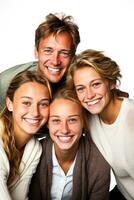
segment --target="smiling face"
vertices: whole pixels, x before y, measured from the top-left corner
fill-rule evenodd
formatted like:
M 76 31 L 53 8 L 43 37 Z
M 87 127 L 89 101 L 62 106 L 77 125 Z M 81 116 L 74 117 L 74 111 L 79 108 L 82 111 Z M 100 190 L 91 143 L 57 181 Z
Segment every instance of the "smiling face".
M 46 37 L 40 41 L 39 45 L 38 50 L 36 48 L 35 54 L 39 64 L 38 65 L 39 70 L 43 76 L 44 75 L 50 82 L 55 83 L 59 82 L 62 78 L 67 70 L 70 64 L 72 58 L 71 53 L 72 43 L 72 39 L 68 32 L 62 32 L 55 36 L 52 34 L 47 37 Z
M 56 99 L 51 103 L 50 108 L 50 115 L 49 119 L 48 124 L 50 135 L 55 145 L 55 148 L 56 152 L 66 151 L 66 152 L 71 150 L 76 151 L 78 144 L 79 138 L 81 137 L 83 125 L 82 115 L 82 111 L 81 106 L 77 104 L 77 103 L 67 99 L 59 98 L 61 99 Z
M 114 86 L 112 85 L 107 81 L 101 78 L 99 74 L 91 67 L 86 67 L 86 66 L 82 68 L 78 69 L 75 71 L 73 79 L 77 95 L 82 105 L 92 114 L 101 114 L 108 106 L 111 100 L 111 88 L 112 90 Z
M 12 102 L 8 97 L 7 97 L 6 101 L 8 110 L 12 113 L 13 121 L 14 132 L 15 136 L 16 134 L 20 136 L 20 137 L 24 135 L 30 135 L 34 134 L 45 124 L 48 119 L 49 111 L 49 102 L 50 98 L 48 88 L 42 84 L 35 82 L 28 82 L 23 84 L 15 91 L 14 97 Z

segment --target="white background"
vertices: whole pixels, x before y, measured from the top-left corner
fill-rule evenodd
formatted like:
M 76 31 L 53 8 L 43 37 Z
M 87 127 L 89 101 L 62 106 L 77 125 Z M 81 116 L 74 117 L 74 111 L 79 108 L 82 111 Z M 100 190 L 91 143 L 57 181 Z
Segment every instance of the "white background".
M 134 14 L 134 1 L 132 0 L 61 0 L 0 0 L 0 72 L 12 66 L 34 60 L 34 36 L 35 30 L 40 23 L 44 20 L 45 16 L 51 12 L 53 13 L 58 12 L 62 12 L 68 15 L 72 15 L 74 18 L 74 20 L 78 25 L 80 29 L 81 42 L 78 48 L 77 53 L 88 48 L 93 48 L 98 50 L 102 50 L 119 64 L 123 76 L 122 80 L 121 89 L 128 92 L 131 98 L 134 98 L 134 80 L 133 76 L 134 60 Z
M 134 14 L 134 0 L 81 0 L 83 1 L 75 0 L 4 0 L 0 0 L 0 72 L 14 65 L 23 63 L 28 62 L 34 60 L 34 36 L 35 30 L 40 23 L 44 20 L 45 16 L 51 12 L 53 13 L 58 12 L 62 12 L 68 15 L 72 15 L 74 18 L 74 20 L 78 25 L 80 29 L 81 42 L 78 48 L 77 53 L 88 48 L 93 48 L 98 50 L 102 50 L 119 64 L 123 76 L 122 80 L 121 89 L 127 91 L 132 99 L 134 96 L 134 80 L 133 76 L 134 60 Z

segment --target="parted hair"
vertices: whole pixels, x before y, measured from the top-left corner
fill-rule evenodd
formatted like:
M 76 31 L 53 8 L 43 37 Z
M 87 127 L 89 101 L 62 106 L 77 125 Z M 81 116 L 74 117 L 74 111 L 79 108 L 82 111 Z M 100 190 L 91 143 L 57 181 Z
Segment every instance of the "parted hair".
M 55 36 L 62 32 L 66 32 L 70 34 L 71 37 L 73 42 L 72 44 L 72 48 L 71 53 L 73 57 L 74 55 L 77 47 L 80 42 L 80 38 L 79 29 L 76 23 L 75 24 L 72 16 L 67 16 L 64 14 L 60 13 L 54 14 L 51 13 L 47 15 L 45 19 L 47 19 L 39 25 L 35 32 L 35 45 L 37 50 L 38 50 L 39 44 L 41 39 L 46 37 L 51 34 L 55 35 Z
M 12 182 L 19 173 L 19 168 L 21 157 L 21 152 L 16 148 L 14 134 L 13 123 L 13 119 L 12 112 L 9 111 L 7 107 L 5 107 L 5 109 L 1 112 L 0 117 L 0 121 L 2 125 L 2 130 L 1 128 L 2 134 L 2 138 L 4 146 L 4 149 L 6 153 L 9 160 L 10 168 L 10 174 L 8 180 L 8 184 L 12 183 Z M 36 82 L 45 86 L 43 87 L 47 87 L 51 98 L 51 89 L 49 83 L 47 79 L 43 78 L 35 71 L 23 71 L 16 75 L 12 80 L 8 88 L 6 96 L 7 97 L 12 101 L 14 100 L 14 95 L 17 89 L 22 85 L 29 82 Z

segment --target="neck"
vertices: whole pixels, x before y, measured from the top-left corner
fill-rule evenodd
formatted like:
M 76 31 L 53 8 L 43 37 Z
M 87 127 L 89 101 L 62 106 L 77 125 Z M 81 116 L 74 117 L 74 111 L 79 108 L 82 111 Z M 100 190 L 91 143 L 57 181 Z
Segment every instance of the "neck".
M 55 146 L 55 153 L 59 164 L 63 170 L 65 174 L 67 173 L 69 169 L 75 158 L 78 148 L 78 143 L 73 149 L 67 150 L 62 150 L 64 151 L 57 149 Z
M 14 133 L 15 141 L 16 146 L 19 151 L 24 151 L 22 150 L 26 147 L 25 146 L 31 138 L 33 136 L 31 135 L 26 135 L 26 136 L 19 134 Z
M 101 120 L 105 123 L 108 124 L 110 124 L 114 123 L 118 116 L 121 108 L 121 106 L 123 99 L 119 98 L 115 98 L 113 99 L 112 99 L 100 115 Z

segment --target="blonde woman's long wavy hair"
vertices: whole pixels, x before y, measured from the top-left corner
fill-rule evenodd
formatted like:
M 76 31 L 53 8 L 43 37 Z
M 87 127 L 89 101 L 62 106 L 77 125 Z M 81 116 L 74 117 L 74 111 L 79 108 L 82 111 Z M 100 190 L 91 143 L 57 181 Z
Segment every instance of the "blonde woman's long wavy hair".
M 16 148 L 14 134 L 13 125 L 13 121 L 12 112 L 10 112 L 6 106 L 2 112 L 1 111 L 0 118 L 1 123 L 2 121 L 3 126 L 1 132 L 2 130 L 2 138 L 4 146 L 4 149 L 6 153 L 9 160 L 10 168 L 10 172 L 7 184 L 10 185 L 16 177 L 17 176 L 19 175 L 19 168 L 21 157 L 21 152 Z M 30 82 L 36 82 L 42 84 L 47 87 L 49 91 L 50 97 L 52 96 L 51 91 L 50 85 L 47 79 L 41 77 L 37 72 L 33 71 L 25 71 L 16 75 L 11 82 L 8 88 L 6 96 L 7 97 L 12 101 L 14 100 L 14 96 L 15 92 L 19 87 L 25 83 Z

